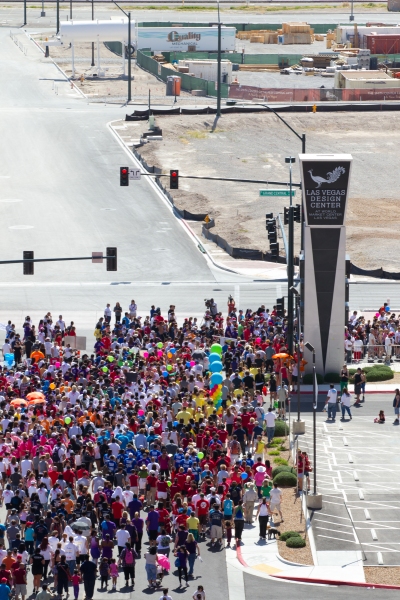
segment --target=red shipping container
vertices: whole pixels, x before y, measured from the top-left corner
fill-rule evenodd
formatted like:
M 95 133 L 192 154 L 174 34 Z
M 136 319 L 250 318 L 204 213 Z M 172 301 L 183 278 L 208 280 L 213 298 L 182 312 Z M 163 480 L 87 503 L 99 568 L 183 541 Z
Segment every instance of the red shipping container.
M 395 54 L 400 53 L 400 34 L 365 34 L 366 48 L 370 50 L 371 54 Z

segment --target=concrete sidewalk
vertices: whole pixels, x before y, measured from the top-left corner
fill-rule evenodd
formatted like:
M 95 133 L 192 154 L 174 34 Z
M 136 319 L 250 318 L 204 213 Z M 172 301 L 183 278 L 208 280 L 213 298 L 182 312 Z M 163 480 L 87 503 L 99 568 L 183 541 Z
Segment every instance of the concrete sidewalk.
M 238 549 L 234 546 L 226 550 L 227 563 L 241 569 L 250 574 L 266 578 L 271 577 L 301 579 L 324 582 L 347 582 L 354 585 L 365 584 L 362 556 L 360 551 L 338 552 L 316 552 L 310 524 L 307 520 L 307 530 L 315 565 L 304 565 L 288 562 L 279 555 L 277 540 L 260 540 L 258 533 L 258 522 L 254 521 L 253 525 L 245 525 L 242 538 L 242 544 Z

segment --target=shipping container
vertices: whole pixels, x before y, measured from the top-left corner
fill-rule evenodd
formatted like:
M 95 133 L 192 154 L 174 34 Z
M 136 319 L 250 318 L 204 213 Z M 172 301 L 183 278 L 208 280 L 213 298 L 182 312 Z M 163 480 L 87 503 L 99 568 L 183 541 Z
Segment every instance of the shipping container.
M 365 35 L 366 47 L 370 50 L 371 54 L 395 54 L 400 52 L 400 33 L 398 34 L 371 34 Z
M 218 47 L 218 27 L 156 27 L 152 28 L 144 27 L 137 28 L 137 46 L 139 50 L 145 48 L 154 51 L 187 51 L 191 52 L 200 51 L 217 51 Z M 235 51 L 236 31 L 235 27 L 227 27 L 221 26 L 221 48 L 222 52 L 231 51 Z

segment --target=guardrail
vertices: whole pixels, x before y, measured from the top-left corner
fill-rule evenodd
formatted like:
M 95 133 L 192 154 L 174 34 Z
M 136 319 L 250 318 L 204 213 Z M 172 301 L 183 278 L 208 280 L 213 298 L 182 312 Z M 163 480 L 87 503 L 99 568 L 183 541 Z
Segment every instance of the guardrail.
M 345 350 L 345 362 L 348 364 L 355 364 L 363 362 L 374 363 L 380 363 L 389 364 L 395 361 L 400 361 L 400 345 L 367 345 L 353 347 L 352 350 Z
M 28 50 L 28 46 L 25 46 L 21 41 L 17 35 L 13 34 L 13 33 L 10 29 L 10 36 L 12 40 L 24 54 L 26 56 L 27 56 Z

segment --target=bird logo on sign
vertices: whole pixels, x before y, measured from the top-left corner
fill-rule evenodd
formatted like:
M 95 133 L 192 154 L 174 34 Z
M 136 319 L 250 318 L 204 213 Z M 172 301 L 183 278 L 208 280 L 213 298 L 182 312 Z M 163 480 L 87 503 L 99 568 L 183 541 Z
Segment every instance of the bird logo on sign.
M 317 189 L 320 188 L 323 183 L 327 183 L 328 184 L 336 182 L 341 176 L 341 175 L 345 174 L 345 169 L 340 166 L 335 168 L 332 172 L 328 172 L 326 178 L 321 177 L 312 175 L 312 169 L 308 171 L 312 179 L 317 185 Z

